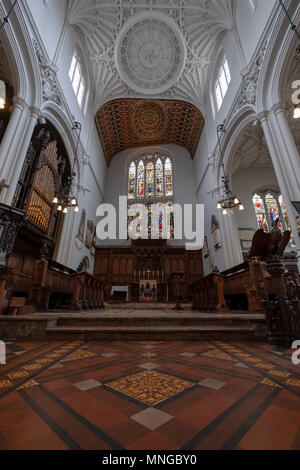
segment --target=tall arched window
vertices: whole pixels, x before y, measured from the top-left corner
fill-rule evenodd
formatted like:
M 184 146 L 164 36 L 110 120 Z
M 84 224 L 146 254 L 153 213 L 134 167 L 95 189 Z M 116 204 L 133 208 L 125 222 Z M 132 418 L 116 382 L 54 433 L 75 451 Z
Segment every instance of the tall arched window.
M 231 81 L 231 76 L 229 67 L 227 59 L 225 55 L 224 55 L 221 62 L 219 67 L 218 72 L 217 80 L 215 86 L 215 92 L 218 110 L 220 109 L 226 94 L 228 90 L 229 85 Z
M 260 192 L 253 195 L 253 200 L 254 208 L 259 228 L 264 230 L 266 233 L 272 229 L 272 224 L 275 220 L 279 219 L 278 226 L 283 232 L 287 230 L 291 231 L 286 208 L 283 198 L 281 194 L 275 191 L 266 190 Z M 290 245 L 292 248 L 296 248 L 295 240 L 293 234 L 291 234 Z
M 84 102 L 84 98 L 87 86 L 86 87 L 86 82 L 83 71 L 83 67 L 78 53 L 79 52 L 75 51 L 72 60 L 69 72 L 69 77 L 71 81 L 73 88 L 75 94 L 79 105 L 82 109 Z
M 137 197 L 140 198 L 144 198 L 145 194 L 145 190 L 144 192 L 145 186 L 145 165 L 143 161 L 144 160 L 141 160 L 138 165 L 138 169 L 137 186 Z
M 136 164 L 133 162 L 132 162 L 129 169 L 128 189 L 128 197 L 129 199 L 133 199 L 135 198 L 136 186 Z
M 128 177 L 128 199 L 130 205 L 141 203 L 148 207 L 148 230 L 149 238 L 151 238 L 152 223 L 156 223 L 161 237 L 162 236 L 163 222 L 163 209 L 154 217 L 154 205 L 156 205 L 166 203 L 168 208 L 167 212 L 168 222 L 170 229 L 170 233 L 168 233 L 170 239 L 174 238 L 174 214 L 170 211 L 173 204 L 174 189 L 173 166 L 170 157 L 155 153 L 147 153 L 132 160 L 129 166 Z

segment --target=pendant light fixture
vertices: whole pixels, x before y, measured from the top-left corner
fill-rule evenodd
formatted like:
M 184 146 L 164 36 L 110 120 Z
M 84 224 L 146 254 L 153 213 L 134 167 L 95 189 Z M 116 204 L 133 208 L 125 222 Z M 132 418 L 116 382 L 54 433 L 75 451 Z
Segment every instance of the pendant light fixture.
M 219 200 L 217 205 L 217 209 L 223 210 L 223 216 L 228 214 L 232 215 L 234 213 L 234 209 L 238 207 L 240 211 L 244 211 L 244 207 L 237 196 L 233 195 L 232 191 L 230 187 L 230 180 L 228 174 L 226 176 L 221 143 L 220 134 L 224 134 L 226 132 L 224 124 L 222 124 L 217 127 L 217 135 L 219 150 L 220 152 L 221 164 L 223 171 L 222 182 L 223 184 L 219 191 L 222 195 Z
M 68 189 L 65 193 L 65 188 L 62 188 L 62 191 L 57 193 L 53 199 L 53 203 L 58 205 L 57 211 L 62 212 L 64 214 L 69 214 L 69 209 L 73 209 L 75 213 L 79 212 L 78 198 L 74 195 L 75 187 L 75 182 L 76 174 L 75 169 L 76 161 L 78 156 L 78 152 L 82 127 L 79 122 L 74 122 L 72 130 L 76 131 L 77 139 L 76 149 L 72 168 L 71 177 L 71 181 Z

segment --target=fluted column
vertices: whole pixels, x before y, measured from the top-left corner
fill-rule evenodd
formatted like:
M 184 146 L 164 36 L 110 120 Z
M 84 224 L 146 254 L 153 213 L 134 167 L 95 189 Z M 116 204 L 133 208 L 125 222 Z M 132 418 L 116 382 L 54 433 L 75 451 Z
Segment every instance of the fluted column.
M 278 139 L 283 137 L 274 136 L 274 134 L 270 120 L 270 112 L 263 112 L 258 117 L 262 125 L 262 126 L 276 175 L 281 192 L 284 199 L 291 228 L 295 238 L 297 249 L 299 262 L 298 264 L 300 272 L 300 239 L 298 235 L 296 216 L 296 212 L 291 202 L 294 200 L 300 200 L 296 198 L 298 193 L 298 184 L 295 184 L 294 178 L 292 178 L 292 172 L 297 170 L 292 170 L 291 161 L 294 159 L 295 155 L 291 156 L 283 153 L 282 142 L 280 146 Z M 297 179 L 299 173 L 294 175 Z
M 28 110 L 26 102 L 22 99 L 14 96 L 13 101 L 13 110 L 7 127 L 0 146 L 0 170 L 1 180 L 5 179 L 8 183 L 11 170 L 17 158 L 18 150 L 19 146 L 24 134 L 24 128 L 28 114 Z M 0 195 L 0 202 L 4 202 L 7 189 L 3 189 Z
M 238 233 L 238 229 L 237 222 L 235 214 L 228 214 L 220 217 L 221 229 L 222 227 L 224 238 L 223 243 L 223 247 L 225 258 L 226 269 L 229 269 L 242 263 L 243 263 L 243 257 L 241 247 L 240 238 Z
M 292 200 L 300 201 L 300 158 L 286 115 L 285 111 L 281 103 L 277 103 L 272 108 L 270 115 L 270 122 L 273 132 L 274 139 L 277 144 L 280 158 L 283 163 L 283 167 L 285 172 L 286 178 L 289 185 L 289 189 Z
M 27 126 L 23 137 L 20 142 L 19 147 L 15 160 L 12 164 L 10 170 L 7 175 L 7 180 L 9 187 L 6 192 L 4 198 L 4 203 L 8 205 L 12 203 L 19 177 L 23 166 L 32 136 L 37 122 L 41 115 L 40 110 L 34 107 L 29 108 L 30 114 L 29 118 L 27 120 Z

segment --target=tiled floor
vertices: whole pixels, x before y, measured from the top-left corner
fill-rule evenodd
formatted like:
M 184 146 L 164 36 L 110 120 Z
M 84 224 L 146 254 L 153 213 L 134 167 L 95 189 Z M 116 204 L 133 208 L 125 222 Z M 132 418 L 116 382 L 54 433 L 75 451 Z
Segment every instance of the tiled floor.
M 149 450 L 252 449 L 300 449 L 300 366 L 293 366 L 291 360 L 292 350 L 286 350 L 265 344 L 209 342 L 197 343 L 167 342 L 161 343 L 134 342 L 102 343 L 65 342 L 61 343 L 36 342 L 32 343 L 7 344 L 7 364 L 0 367 L 0 449 L 115 449 Z

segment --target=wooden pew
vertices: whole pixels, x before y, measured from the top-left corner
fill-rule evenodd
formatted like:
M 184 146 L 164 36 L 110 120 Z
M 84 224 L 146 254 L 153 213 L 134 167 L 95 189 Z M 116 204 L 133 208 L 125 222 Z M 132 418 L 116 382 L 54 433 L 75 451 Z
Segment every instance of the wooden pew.
M 82 273 L 78 273 L 72 276 L 74 284 L 73 289 L 73 295 L 72 302 L 70 306 L 70 310 L 81 310 L 96 309 L 103 308 L 104 292 L 104 283 L 91 275 L 87 273 L 83 272 Z
M 32 259 L 28 265 L 30 268 L 25 275 L 16 259 L 10 261 L 10 267 L 1 270 L 0 283 L 0 314 L 18 315 L 38 311 L 47 311 L 51 306 L 53 299 L 66 303 L 63 305 L 59 305 L 59 308 L 66 308 L 77 311 L 103 308 L 104 288 L 104 282 L 85 272 L 78 273 L 55 262 L 43 258 L 36 260 Z
M 276 288 L 269 273 L 267 272 L 265 263 L 254 259 L 249 262 L 244 263 L 220 274 L 211 274 L 203 278 L 192 284 L 193 300 L 193 309 L 200 311 L 212 311 L 220 313 L 227 313 L 236 299 L 245 299 L 244 303 L 247 307 L 247 311 L 252 312 L 263 311 L 262 294 L 262 289 L 266 298 L 271 299 L 276 293 Z M 286 273 L 282 275 L 288 280 L 293 280 L 299 283 L 299 274 L 297 270 L 293 268 L 294 264 L 289 259 L 283 262 L 286 268 Z
M 193 309 L 199 311 L 211 312 L 224 313 L 228 313 L 229 309 L 226 303 L 224 292 L 224 276 L 217 274 L 211 274 L 207 276 L 202 278 L 196 282 L 192 285 L 193 297 Z

